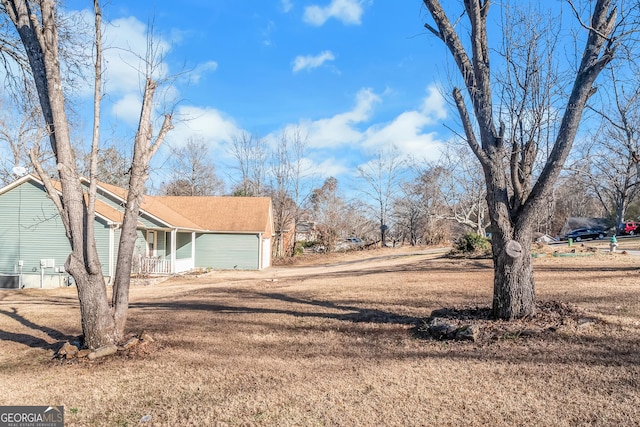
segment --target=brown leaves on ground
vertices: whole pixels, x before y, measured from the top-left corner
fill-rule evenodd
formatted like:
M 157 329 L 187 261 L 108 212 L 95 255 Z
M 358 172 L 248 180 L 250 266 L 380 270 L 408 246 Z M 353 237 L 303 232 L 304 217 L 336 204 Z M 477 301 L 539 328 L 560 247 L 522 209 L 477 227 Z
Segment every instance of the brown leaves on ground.
M 469 340 L 482 345 L 489 345 L 493 342 L 503 340 L 524 339 L 559 333 L 566 334 L 573 334 L 604 322 L 586 312 L 574 304 L 552 301 L 542 302 L 538 301 L 536 305 L 536 314 L 529 317 L 507 321 L 492 318 L 491 307 L 480 307 L 444 308 L 433 311 L 429 318 L 420 321 L 415 329 L 416 336 L 425 339 L 447 339 L 446 337 L 435 335 L 430 332 L 429 324 L 435 319 L 443 319 L 456 330 L 472 326 L 477 328 L 478 332 L 474 339 Z M 456 339 L 453 333 L 448 339 Z

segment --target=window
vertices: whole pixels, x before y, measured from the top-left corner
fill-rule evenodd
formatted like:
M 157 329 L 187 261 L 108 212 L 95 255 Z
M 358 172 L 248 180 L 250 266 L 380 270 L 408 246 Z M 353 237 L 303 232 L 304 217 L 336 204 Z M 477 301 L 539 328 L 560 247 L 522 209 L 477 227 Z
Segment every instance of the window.
M 153 257 L 157 254 L 155 252 L 156 242 L 156 233 L 153 231 L 147 231 L 147 255 L 151 257 Z

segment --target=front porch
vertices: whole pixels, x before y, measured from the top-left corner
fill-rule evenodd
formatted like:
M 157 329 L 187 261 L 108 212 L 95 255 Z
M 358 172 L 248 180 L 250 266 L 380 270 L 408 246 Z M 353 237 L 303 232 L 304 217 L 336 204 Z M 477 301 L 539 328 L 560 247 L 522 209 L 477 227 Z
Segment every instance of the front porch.
M 132 274 L 143 275 L 165 275 L 178 274 L 190 271 L 195 268 L 195 240 L 196 236 L 195 232 L 180 232 L 176 229 L 170 230 L 162 230 L 158 229 L 152 230 L 148 229 L 146 230 L 139 230 L 138 247 L 137 253 L 134 257 L 132 264 Z

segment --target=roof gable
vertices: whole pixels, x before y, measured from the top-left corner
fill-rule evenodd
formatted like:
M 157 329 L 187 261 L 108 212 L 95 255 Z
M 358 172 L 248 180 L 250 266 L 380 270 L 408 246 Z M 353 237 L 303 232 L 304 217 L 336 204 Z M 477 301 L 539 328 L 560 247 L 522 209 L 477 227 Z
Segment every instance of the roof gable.
M 101 218 L 110 223 L 122 223 L 123 213 L 99 200 L 96 200 L 95 210 L 96 216 Z M 8 185 L 0 189 L 0 195 L 7 193 L 20 186 L 28 182 L 30 182 L 42 189 L 42 191 L 48 198 L 44 184 L 36 175 L 29 174 L 22 177 Z M 59 181 L 52 180 L 53 187 L 61 196 L 61 187 Z

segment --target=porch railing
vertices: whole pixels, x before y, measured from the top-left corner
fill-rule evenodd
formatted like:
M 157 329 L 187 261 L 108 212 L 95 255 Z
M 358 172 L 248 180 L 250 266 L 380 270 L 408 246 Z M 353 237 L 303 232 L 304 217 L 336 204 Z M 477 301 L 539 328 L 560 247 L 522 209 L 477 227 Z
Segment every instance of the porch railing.
M 145 257 L 139 256 L 136 264 L 135 261 L 132 269 L 134 273 L 145 275 L 144 274 L 171 274 L 171 264 L 170 260 L 165 259 L 158 257 Z
M 132 265 L 132 273 L 141 275 L 154 274 L 172 274 L 171 260 L 169 259 L 158 257 L 148 257 L 138 256 L 134 261 Z M 195 267 L 194 258 L 186 258 L 184 259 L 176 259 L 175 264 L 175 273 L 182 273 L 191 270 Z

